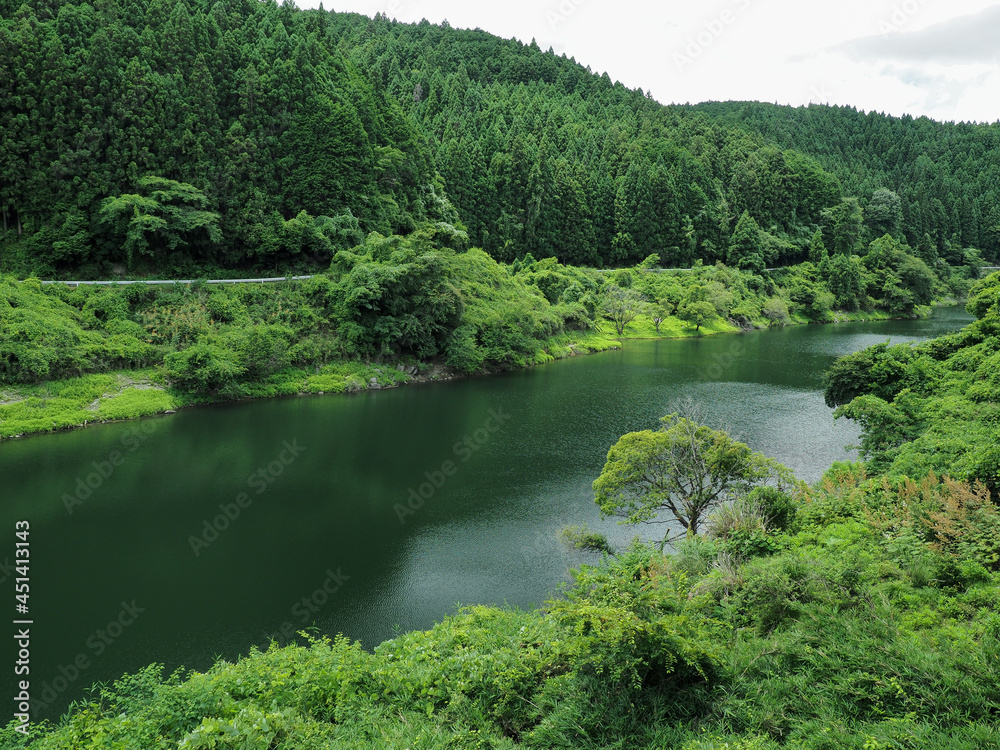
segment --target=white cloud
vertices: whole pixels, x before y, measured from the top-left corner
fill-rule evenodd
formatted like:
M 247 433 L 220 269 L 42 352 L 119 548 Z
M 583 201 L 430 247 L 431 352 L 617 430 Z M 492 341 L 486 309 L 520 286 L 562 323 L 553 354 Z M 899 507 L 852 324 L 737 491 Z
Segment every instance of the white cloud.
M 975 14 L 947 20 L 917 31 L 905 32 L 903 26 L 897 27 L 889 23 L 883 34 L 851 41 L 840 46 L 842 50 L 865 59 L 890 59 L 905 60 L 918 64 L 929 62 L 954 63 L 1000 63 L 1000 5 Z M 898 17 L 905 20 L 905 15 L 901 9 Z M 905 33 L 892 33 L 898 29 Z

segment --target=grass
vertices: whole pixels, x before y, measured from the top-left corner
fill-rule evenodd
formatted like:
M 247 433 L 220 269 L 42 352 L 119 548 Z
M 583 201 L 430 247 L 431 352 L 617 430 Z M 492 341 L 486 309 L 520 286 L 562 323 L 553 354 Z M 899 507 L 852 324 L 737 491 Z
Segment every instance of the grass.
M 239 383 L 213 395 L 194 395 L 169 387 L 161 371 L 156 369 L 128 371 L 63 379 L 32 386 L 5 386 L 0 393 L 0 439 L 50 432 L 96 423 L 138 418 L 176 410 L 190 405 L 304 394 L 330 394 L 358 392 L 374 388 L 390 388 L 405 384 L 415 378 L 393 366 L 339 361 L 316 368 L 286 368 L 259 382 Z M 578 354 L 588 354 L 620 347 L 620 342 L 600 332 L 562 333 L 547 340 L 533 364 L 540 364 Z
M 624 331 L 619 338 L 631 339 L 675 338 L 696 337 L 721 333 L 728 333 L 741 330 L 726 319 L 717 318 L 701 326 L 698 330 L 675 316 L 670 316 L 661 322 L 658 333 L 655 326 L 648 316 L 638 316 L 632 323 L 626 326 Z M 618 335 L 612 324 L 607 321 L 602 321 L 599 325 L 598 330 L 607 335 Z
M 161 370 L 155 369 L 133 370 L 57 380 L 34 386 L 6 386 L 0 394 L 0 439 L 61 430 L 93 423 L 137 418 L 179 409 L 189 405 L 303 394 L 327 394 L 357 392 L 370 389 L 373 377 L 379 388 L 394 387 L 412 380 L 410 376 L 389 365 L 377 365 L 358 362 L 338 362 L 311 369 L 287 368 L 260 382 L 235 384 L 216 394 L 197 396 L 168 387 Z M 565 332 L 547 339 L 538 353 L 527 365 L 542 364 L 570 356 L 595 353 L 621 347 L 621 339 L 681 338 L 736 332 L 740 328 L 719 317 L 697 330 L 672 315 L 661 323 L 659 333 L 647 316 L 639 316 L 619 337 L 608 321 L 602 321 L 596 330 Z M 877 311 L 835 314 L 838 321 L 883 320 L 891 316 Z M 793 316 L 792 325 L 812 322 L 802 316 Z
M 35 433 L 49 432 L 91 423 L 134 418 L 152 415 L 179 408 L 187 403 L 186 398 L 165 388 L 160 374 L 154 370 L 139 370 L 112 374 L 90 375 L 54 381 L 35 386 L 8 386 L 4 388 L 0 411 L 0 439 Z

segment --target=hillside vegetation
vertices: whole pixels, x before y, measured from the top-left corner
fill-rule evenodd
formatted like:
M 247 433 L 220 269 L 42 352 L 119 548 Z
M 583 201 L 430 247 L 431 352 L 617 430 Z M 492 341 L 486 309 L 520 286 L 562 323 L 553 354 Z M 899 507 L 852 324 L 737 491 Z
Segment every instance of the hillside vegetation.
M 298 11 L 288 3 L 131 0 L 16 2 L 0 1 L 0 55 L 17 74 L 0 79 L 0 269 L 26 275 L 178 274 L 196 278 L 235 269 L 317 269 L 370 233 L 407 234 L 421 223 L 444 221 L 468 232 L 471 244 L 506 263 L 527 255 L 585 266 L 632 266 L 656 252 L 664 265 L 688 267 L 697 259 L 755 270 L 806 260 L 818 234 L 830 252 L 857 252 L 889 232 L 928 264 L 980 265 L 1000 252 L 997 126 L 953 125 L 861 114 L 844 108 L 779 109 L 764 105 L 668 107 L 561 56 L 483 32 L 321 11 Z
M 891 117 L 876 112 L 864 113 L 850 107 L 813 106 L 796 108 L 753 102 L 712 102 L 688 108 L 716 121 L 756 132 L 778 147 L 802 150 L 838 176 L 846 194 L 860 197 L 869 225 L 877 229 L 898 220 L 910 245 L 936 249 L 948 262 L 955 262 L 964 247 L 980 248 L 994 261 L 1000 251 L 1000 121 L 989 125 L 942 123 L 923 117 Z M 898 194 L 898 208 L 885 191 Z
M 863 427 L 862 454 L 872 469 L 893 476 L 922 476 L 930 472 L 983 483 L 997 499 L 1000 495 L 1000 335 L 1000 274 L 995 273 L 974 285 L 967 309 L 979 319 L 959 332 L 916 346 L 878 346 L 841 358 L 828 374 L 826 394 L 827 405 L 840 407 L 835 414 L 856 420 Z
M 500 264 L 480 249 L 466 249 L 467 236 L 450 225 L 438 222 L 405 236 L 372 234 L 360 245 L 337 252 L 329 269 L 305 281 L 270 284 L 147 286 L 141 284 L 73 287 L 0 277 L 0 438 L 167 411 L 198 402 L 307 393 L 332 393 L 398 385 L 412 378 L 501 371 L 616 345 L 615 336 L 685 336 L 798 323 L 914 316 L 934 300 L 962 293 L 969 283 L 964 274 L 941 266 L 936 273 L 888 235 L 872 243 L 866 255 L 828 255 L 821 246 L 818 260 L 764 276 L 718 264 L 680 273 L 655 270 L 655 255 L 639 266 L 607 274 L 528 256 L 511 264 Z

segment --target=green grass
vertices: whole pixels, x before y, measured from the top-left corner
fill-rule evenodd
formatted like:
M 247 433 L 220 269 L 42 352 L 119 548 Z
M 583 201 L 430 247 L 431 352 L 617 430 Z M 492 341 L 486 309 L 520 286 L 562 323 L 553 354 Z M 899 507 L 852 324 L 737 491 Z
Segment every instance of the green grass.
M 162 372 L 155 370 L 128 371 L 63 379 L 35 386 L 8 386 L 0 390 L 0 439 L 77 427 L 92 423 L 137 418 L 179 409 L 187 405 L 217 403 L 245 399 L 311 394 L 334 394 L 371 390 L 373 378 L 378 388 L 390 388 L 409 383 L 413 378 L 395 367 L 357 362 L 337 362 L 313 368 L 286 368 L 259 382 L 233 384 L 215 395 L 194 395 L 166 387 Z M 575 332 L 560 334 L 549 339 L 530 364 L 541 364 L 577 354 L 589 354 L 620 347 L 620 342 L 598 332 Z
M 98 422 L 134 418 L 156 414 L 183 406 L 188 400 L 182 395 L 164 390 L 161 376 L 156 371 L 149 370 L 97 375 L 90 375 L 54 381 L 36 386 L 5 386 L 0 394 L 0 415 L 0 439 L 34 433 L 47 432 Z
M 631 338 L 636 339 L 671 338 L 695 337 L 720 333 L 727 333 L 741 330 L 724 318 L 717 318 L 703 325 L 698 329 L 674 316 L 670 316 L 660 323 L 659 333 L 648 316 L 642 315 L 626 326 L 620 337 L 613 326 L 609 321 L 601 321 L 597 330 L 607 335 L 627 339 Z

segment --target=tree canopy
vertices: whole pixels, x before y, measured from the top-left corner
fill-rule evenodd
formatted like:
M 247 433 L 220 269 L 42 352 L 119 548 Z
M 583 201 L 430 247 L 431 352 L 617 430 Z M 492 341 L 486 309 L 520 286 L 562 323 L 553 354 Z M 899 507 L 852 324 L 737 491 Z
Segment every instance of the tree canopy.
M 722 260 L 753 270 L 805 260 L 818 230 L 831 254 L 857 253 L 886 233 L 921 250 L 921 258 L 965 265 L 970 247 L 993 259 L 1000 248 L 997 128 L 868 115 L 840 107 L 781 108 L 752 104 L 666 106 L 550 51 L 476 31 L 265 3 L 214 4 L 200 0 L 167 6 L 157 0 L 111 0 L 97 4 L 62 0 L 0 8 L 0 48 L 15 73 L 0 82 L 0 270 L 104 276 L 117 264 L 132 262 L 137 272 L 173 270 L 197 276 L 209 268 L 323 268 L 348 243 L 327 227 L 355 222 L 360 233 L 407 234 L 421 223 L 443 221 L 465 229 L 471 243 L 499 260 L 554 257 L 564 264 L 632 266 L 654 252 L 666 268 Z M 203 232 L 178 229 L 182 216 L 163 216 L 133 196 L 147 197 L 140 182 L 153 177 L 190 187 L 201 195 L 195 208 L 218 216 Z
M 622 516 L 625 523 L 664 523 L 679 524 L 687 534 L 697 534 L 704 519 L 710 511 L 725 502 L 737 499 L 756 487 L 772 482 L 790 483 L 792 479 L 790 472 L 779 464 L 730 437 L 725 431 L 713 429 L 676 413 L 662 417 L 660 430 L 647 430 L 625 434 L 609 451 L 605 466 L 594 484 L 595 500 L 604 516 Z M 664 518 L 661 511 L 669 511 L 670 517 Z M 668 530 L 663 543 L 671 536 Z

